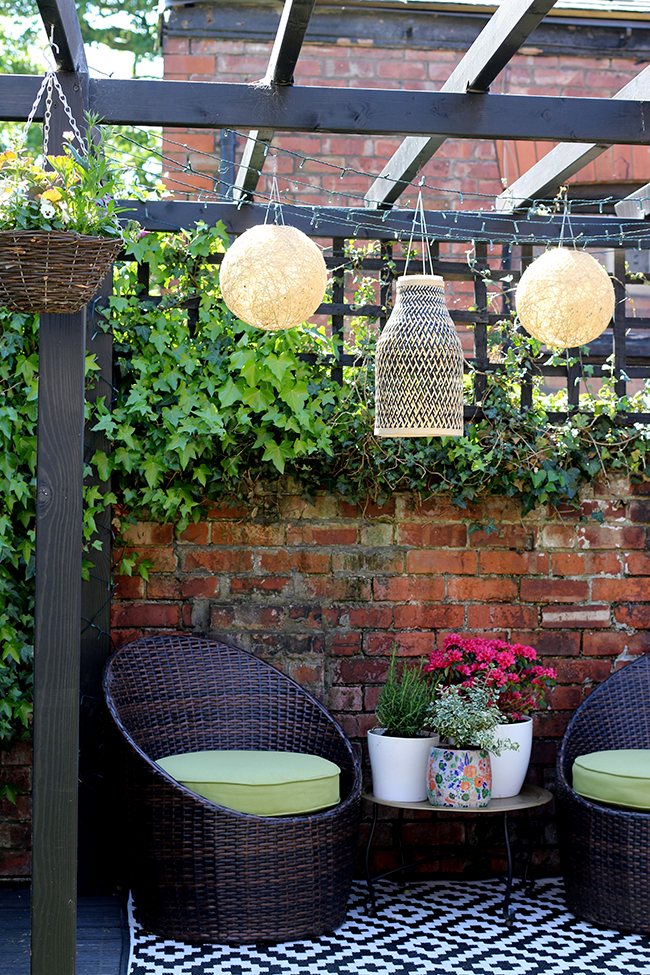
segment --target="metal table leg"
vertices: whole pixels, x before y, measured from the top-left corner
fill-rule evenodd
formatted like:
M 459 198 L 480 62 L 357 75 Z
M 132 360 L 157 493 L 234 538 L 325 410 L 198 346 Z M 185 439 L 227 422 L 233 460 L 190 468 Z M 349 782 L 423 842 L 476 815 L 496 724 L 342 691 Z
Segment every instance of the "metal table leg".
M 508 873 L 502 911 L 503 917 L 507 924 L 511 923 L 514 917 L 514 912 L 510 908 L 510 900 L 513 878 L 513 860 L 509 836 L 508 823 L 508 812 L 504 812 L 504 835 L 507 860 L 507 865 Z
M 376 908 L 376 900 L 375 893 L 370 872 L 370 851 L 376 828 L 378 819 L 378 805 L 373 802 L 373 815 L 371 827 L 366 848 L 365 857 L 366 883 L 367 881 L 368 891 L 371 903 L 371 911 L 375 914 Z

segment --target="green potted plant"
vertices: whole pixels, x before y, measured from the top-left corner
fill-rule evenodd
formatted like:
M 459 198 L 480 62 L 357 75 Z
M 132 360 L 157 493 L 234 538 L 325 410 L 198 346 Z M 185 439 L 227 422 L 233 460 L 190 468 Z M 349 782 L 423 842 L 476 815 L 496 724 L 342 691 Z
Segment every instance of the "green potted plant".
M 23 144 L 0 153 L 0 301 L 12 310 L 30 313 L 74 313 L 94 297 L 110 267 L 128 239 L 132 239 L 140 229 L 133 220 L 122 226 L 114 197 L 120 186 L 120 173 L 107 162 L 100 133 L 97 142 L 84 138 L 78 131 L 63 133 L 67 141 L 63 154 L 34 158 Z M 87 116 L 88 133 L 97 134 L 96 117 Z
M 427 799 L 426 770 L 427 762 L 432 745 L 437 744 L 439 739 L 427 731 L 427 716 L 432 697 L 431 681 L 425 673 L 423 660 L 414 665 L 399 667 L 393 650 L 386 679 L 379 696 L 376 712 L 378 726 L 368 732 L 368 746 L 372 772 L 374 797 L 389 802 L 421 802 Z
M 491 698 L 492 693 L 484 678 L 480 677 L 465 685 L 448 685 L 441 688 L 429 708 L 428 720 L 431 727 L 445 743 L 431 748 L 427 771 L 428 798 L 432 805 L 468 808 L 479 808 L 487 805 L 491 797 L 491 774 L 490 751 L 499 754 L 502 748 L 518 749 L 518 744 L 498 738 L 497 729 L 503 717 L 497 705 Z

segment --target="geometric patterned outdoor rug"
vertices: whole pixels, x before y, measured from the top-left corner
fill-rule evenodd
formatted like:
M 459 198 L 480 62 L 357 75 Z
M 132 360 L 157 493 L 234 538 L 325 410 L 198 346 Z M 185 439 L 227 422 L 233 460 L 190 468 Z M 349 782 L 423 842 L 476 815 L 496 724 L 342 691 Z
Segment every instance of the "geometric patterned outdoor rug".
M 368 915 L 366 885 L 357 881 L 353 886 L 346 922 L 337 932 L 319 938 L 267 946 L 188 945 L 144 933 L 137 923 L 137 905 L 129 910 L 132 943 L 128 975 L 353 975 L 437 975 L 443 973 L 470 975 L 639 975 L 650 974 L 650 937 L 602 929 L 576 919 L 564 906 L 562 882 L 557 879 L 540 880 L 529 898 L 517 884 L 511 902 L 517 913 L 511 926 L 506 926 L 500 918 L 504 882 L 498 879 L 466 882 L 435 881 L 412 884 L 404 891 L 387 882 L 376 883 L 377 917 Z

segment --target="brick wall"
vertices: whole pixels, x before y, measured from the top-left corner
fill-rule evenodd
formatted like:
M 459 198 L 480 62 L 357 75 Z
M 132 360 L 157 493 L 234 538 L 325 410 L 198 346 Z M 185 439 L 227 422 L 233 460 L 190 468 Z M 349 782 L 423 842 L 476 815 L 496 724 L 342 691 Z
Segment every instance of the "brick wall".
M 295 498 L 285 499 L 279 520 L 251 519 L 243 508 L 207 506 L 205 518 L 176 538 L 172 527 L 141 523 L 127 531 L 130 546 L 155 564 L 149 579 L 121 577 L 113 606 L 113 638 L 116 644 L 171 628 L 200 632 L 248 649 L 285 671 L 323 700 L 366 756 L 363 741 L 374 720 L 374 708 L 393 644 L 403 656 L 425 655 L 452 630 L 471 631 L 531 644 L 558 673 L 558 686 L 550 698 L 550 709 L 535 715 L 536 736 L 529 782 L 552 787 L 557 743 L 574 710 L 594 686 L 633 657 L 650 649 L 650 554 L 650 486 L 617 482 L 585 499 L 579 512 L 568 511 L 553 517 L 541 509 L 525 517 L 513 501 L 492 500 L 464 512 L 436 499 L 418 506 L 409 496 L 399 496 L 384 507 L 358 507 L 333 497 L 318 497 L 314 506 Z M 407 838 L 436 840 L 437 870 L 460 871 L 471 865 L 472 850 L 497 857 L 501 834 L 490 818 L 470 822 L 453 818 L 420 822 L 417 814 L 408 822 Z M 542 873 L 558 868 L 550 809 L 543 818 L 546 834 L 535 855 Z M 390 864 L 388 821 L 378 835 L 378 864 Z M 497 533 L 480 530 L 492 518 L 498 527 Z
M 148 579 L 120 576 L 112 610 L 112 636 L 117 646 L 141 636 L 172 630 L 200 632 L 252 651 L 294 677 L 330 708 L 367 760 L 364 743 L 393 645 L 404 656 L 424 656 L 452 630 L 469 631 L 531 644 L 558 673 L 558 686 L 550 698 L 550 708 L 535 717 L 535 742 L 528 782 L 552 787 L 557 743 L 573 712 L 591 689 L 617 668 L 650 649 L 650 486 L 613 482 L 608 487 L 596 485 L 578 511 L 552 515 L 542 509 L 523 517 L 516 502 L 495 499 L 462 511 L 438 499 L 419 504 L 411 496 L 399 495 L 384 507 L 352 505 L 339 497 L 318 497 L 313 506 L 295 497 L 285 498 L 277 518 L 254 517 L 235 505 L 206 505 L 205 517 L 176 538 L 173 527 L 142 523 L 126 531 L 128 547 L 153 563 Z M 499 862 L 501 826 L 488 816 L 473 820 L 442 814 L 434 819 L 416 813 L 406 821 L 406 840 L 434 843 L 434 871 L 459 872 L 475 868 L 474 857 L 480 851 L 480 871 Z M 5 800 L 0 805 L 0 878 L 27 875 L 29 796 L 22 795 L 15 807 Z M 542 814 L 543 834 L 534 856 L 540 873 L 552 873 L 558 866 L 551 809 Z M 18 745 L 4 760 L 0 775 L 29 789 L 29 749 Z M 391 810 L 384 810 L 378 833 L 376 866 L 394 863 L 389 847 Z M 499 527 L 496 533 L 480 529 L 491 520 Z
M 20 791 L 15 804 L 6 799 L 0 799 L 0 882 L 17 881 L 30 877 L 31 865 L 31 832 L 30 828 L 31 816 L 31 746 L 25 743 L 15 744 L 9 751 L 0 751 L 0 785 L 8 781 Z
M 281 193 L 307 204 L 362 205 L 361 200 L 371 182 L 366 174 L 378 174 L 402 141 L 398 138 L 319 134 L 277 133 L 273 145 L 300 154 L 294 157 L 280 152 L 276 165 Z M 305 43 L 295 71 L 295 84 L 337 87 L 427 90 L 439 90 L 461 57 L 462 51 L 388 47 L 380 49 L 376 44 L 352 43 L 343 38 L 337 46 Z M 453 140 L 447 140 L 421 172 L 430 188 L 424 191 L 426 205 L 432 208 L 476 209 L 481 203 L 476 194 L 485 194 L 483 205 L 490 207 L 494 196 L 502 191 L 502 178 L 511 182 L 551 148 L 552 144 Z M 516 55 L 492 85 L 491 92 L 501 93 L 609 98 L 642 69 L 627 58 L 562 57 L 528 53 Z M 165 75 L 167 79 L 247 83 L 256 81 L 265 75 L 271 43 L 163 36 Z M 164 153 L 177 164 L 191 162 L 194 172 L 170 176 L 168 187 L 177 194 L 213 191 L 220 158 L 219 132 L 167 130 Z M 650 158 L 645 147 L 612 147 L 570 181 L 638 186 L 650 179 Z M 269 193 L 268 179 L 260 181 L 260 194 Z M 244 143 L 243 133 L 238 139 L 238 159 Z M 406 207 L 409 193 L 404 193 L 400 204 Z M 302 164 L 302 154 L 315 158 Z M 271 172 L 271 163 L 267 160 L 264 173 Z

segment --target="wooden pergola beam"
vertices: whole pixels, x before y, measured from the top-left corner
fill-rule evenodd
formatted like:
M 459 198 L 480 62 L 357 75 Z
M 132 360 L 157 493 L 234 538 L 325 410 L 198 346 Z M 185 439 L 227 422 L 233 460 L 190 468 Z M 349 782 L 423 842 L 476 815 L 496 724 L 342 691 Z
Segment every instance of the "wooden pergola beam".
M 488 94 L 303 87 L 294 86 L 268 91 L 247 85 L 224 83 L 119 79 L 89 79 L 89 107 L 107 124 L 121 124 L 220 129 L 243 129 L 270 128 L 283 131 L 326 132 L 346 134 L 405 135 L 417 133 L 457 138 L 585 143 L 647 145 L 650 110 L 650 66 L 641 73 L 649 99 L 645 101 L 621 94 L 613 99 Z M 0 76 L 0 121 L 25 121 L 42 78 L 30 76 Z M 34 117 L 42 121 L 42 109 Z
M 60 70 L 88 74 L 88 68 L 83 40 L 74 0 L 37 0 L 39 10 L 48 38 L 52 38 L 54 43 L 58 48 L 56 55 L 57 65 Z
M 443 92 L 487 91 L 494 80 L 554 5 L 557 0 L 504 0 L 442 87 Z M 444 138 L 409 137 L 403 142 L 366 193 L 367 205 L 375 208 L 391 206 L 444 142 Z
M 650 101 L 481 94 L 437 93 L 336 88 L 288 87 L 269 91 L 246 85 L 204 82 L 90 79 L 90 106 L 107 124 L 122 124 L 208 128 L 247 129 L 270 128 L 288 131 L 391 135 L 426 134 L 469 139 L 517 139 L 528 141 L 598 142 L 604 144 L 647 144 Z M 0 90 L 0 104 L 6 102 L 8 92 Z
M 31 929 L 31 975 L 74 975 L 76 951 L 80 656 L 81 640 L 81 586 L 83 506 L 83 446 L 85 395 L 86 309 L 74 314 L 41 314 L 39 325 L 39 368 L 37 444 L 34 645 L 34 751 L 33 774 Z M 88 106 L 88 69 L 74 0 L 38 0 L 40 14 L 55 54 L 60 88 L 80 129 Z M 55 155 L 63 152 L 63 133 L 69 125 L 58 88 L 52 95 L 52 115 L 47 150 Z
M 265 77 L 260 84 L 268 89 L 293 85 L 293 75 L 316 0 L 285 0 L 282 15 L 271 53 Z M 260 177 L 268 149 L 274 135 L 274 129 L 265 128 L 251 131 L 245 145 L 233 190 L 233 198 L 238 201 L 242 199 L 252 199 L 255 190 Z
M 562 184 L 600 155 L 612 144 L 609 140 L 596 138 L 581 144 L 559 144 L 496 198 L 495 204 L 497 211 L 512 212 L 527 206 L 535 199 L 545 199 L 555 195 Z M 607 101 L 610 105 L 623 104 L 630 104 L 629 99 L 645 99 L 650 97 L 650 64 Z M 578 141 L 562 139 L 563 143 Z M 600 104 L 606 104 L 604 98 Z
M 562 215 L 535 217 L 523 216 L 516 221 L 516 232 L 512 216 L 491 211 L 433 210 L 425 213 L 428 233 L 433 239 L 467 241 L 472 239 L 494 244 L 511 243 L 515 232 L 518 240 L 523 244 L 559 240 L 562 233 Z M 407 241 L 412 227 L 413 211 L 394 209 L 389 211 L 283 204 L 283 216 L 286 223 L 296 227 L 308 235 L 349 239 L 394 240 L 397 236 Z M 263 222 L 266 210 L 264 205 L 247 204 L 241 205 L 231 202 L 186 202 L 170 200 L 151 201 L 119 200 L 117 206 L 125 208 L 124 217 L 137 219 L 146 231 L 174 232 L 201 220 L 211 227 L 222 221 L 228 233 L 235 235 Z M 620 244 L 622 234 L 631 247 L 650 249 L 650 239 L 643 224 L 634 220 L 627 223 L 613 216 L 575 214 L 571 218 L 572 232 L 576 239 L 587 240 L 594 247 L 611 247 Z
M 642 220 L 646 218 L 650 215 L 650 183 L 647 183 L 638 190 L 616 203 L 614 208 L 618 217 L 625 220 Z

